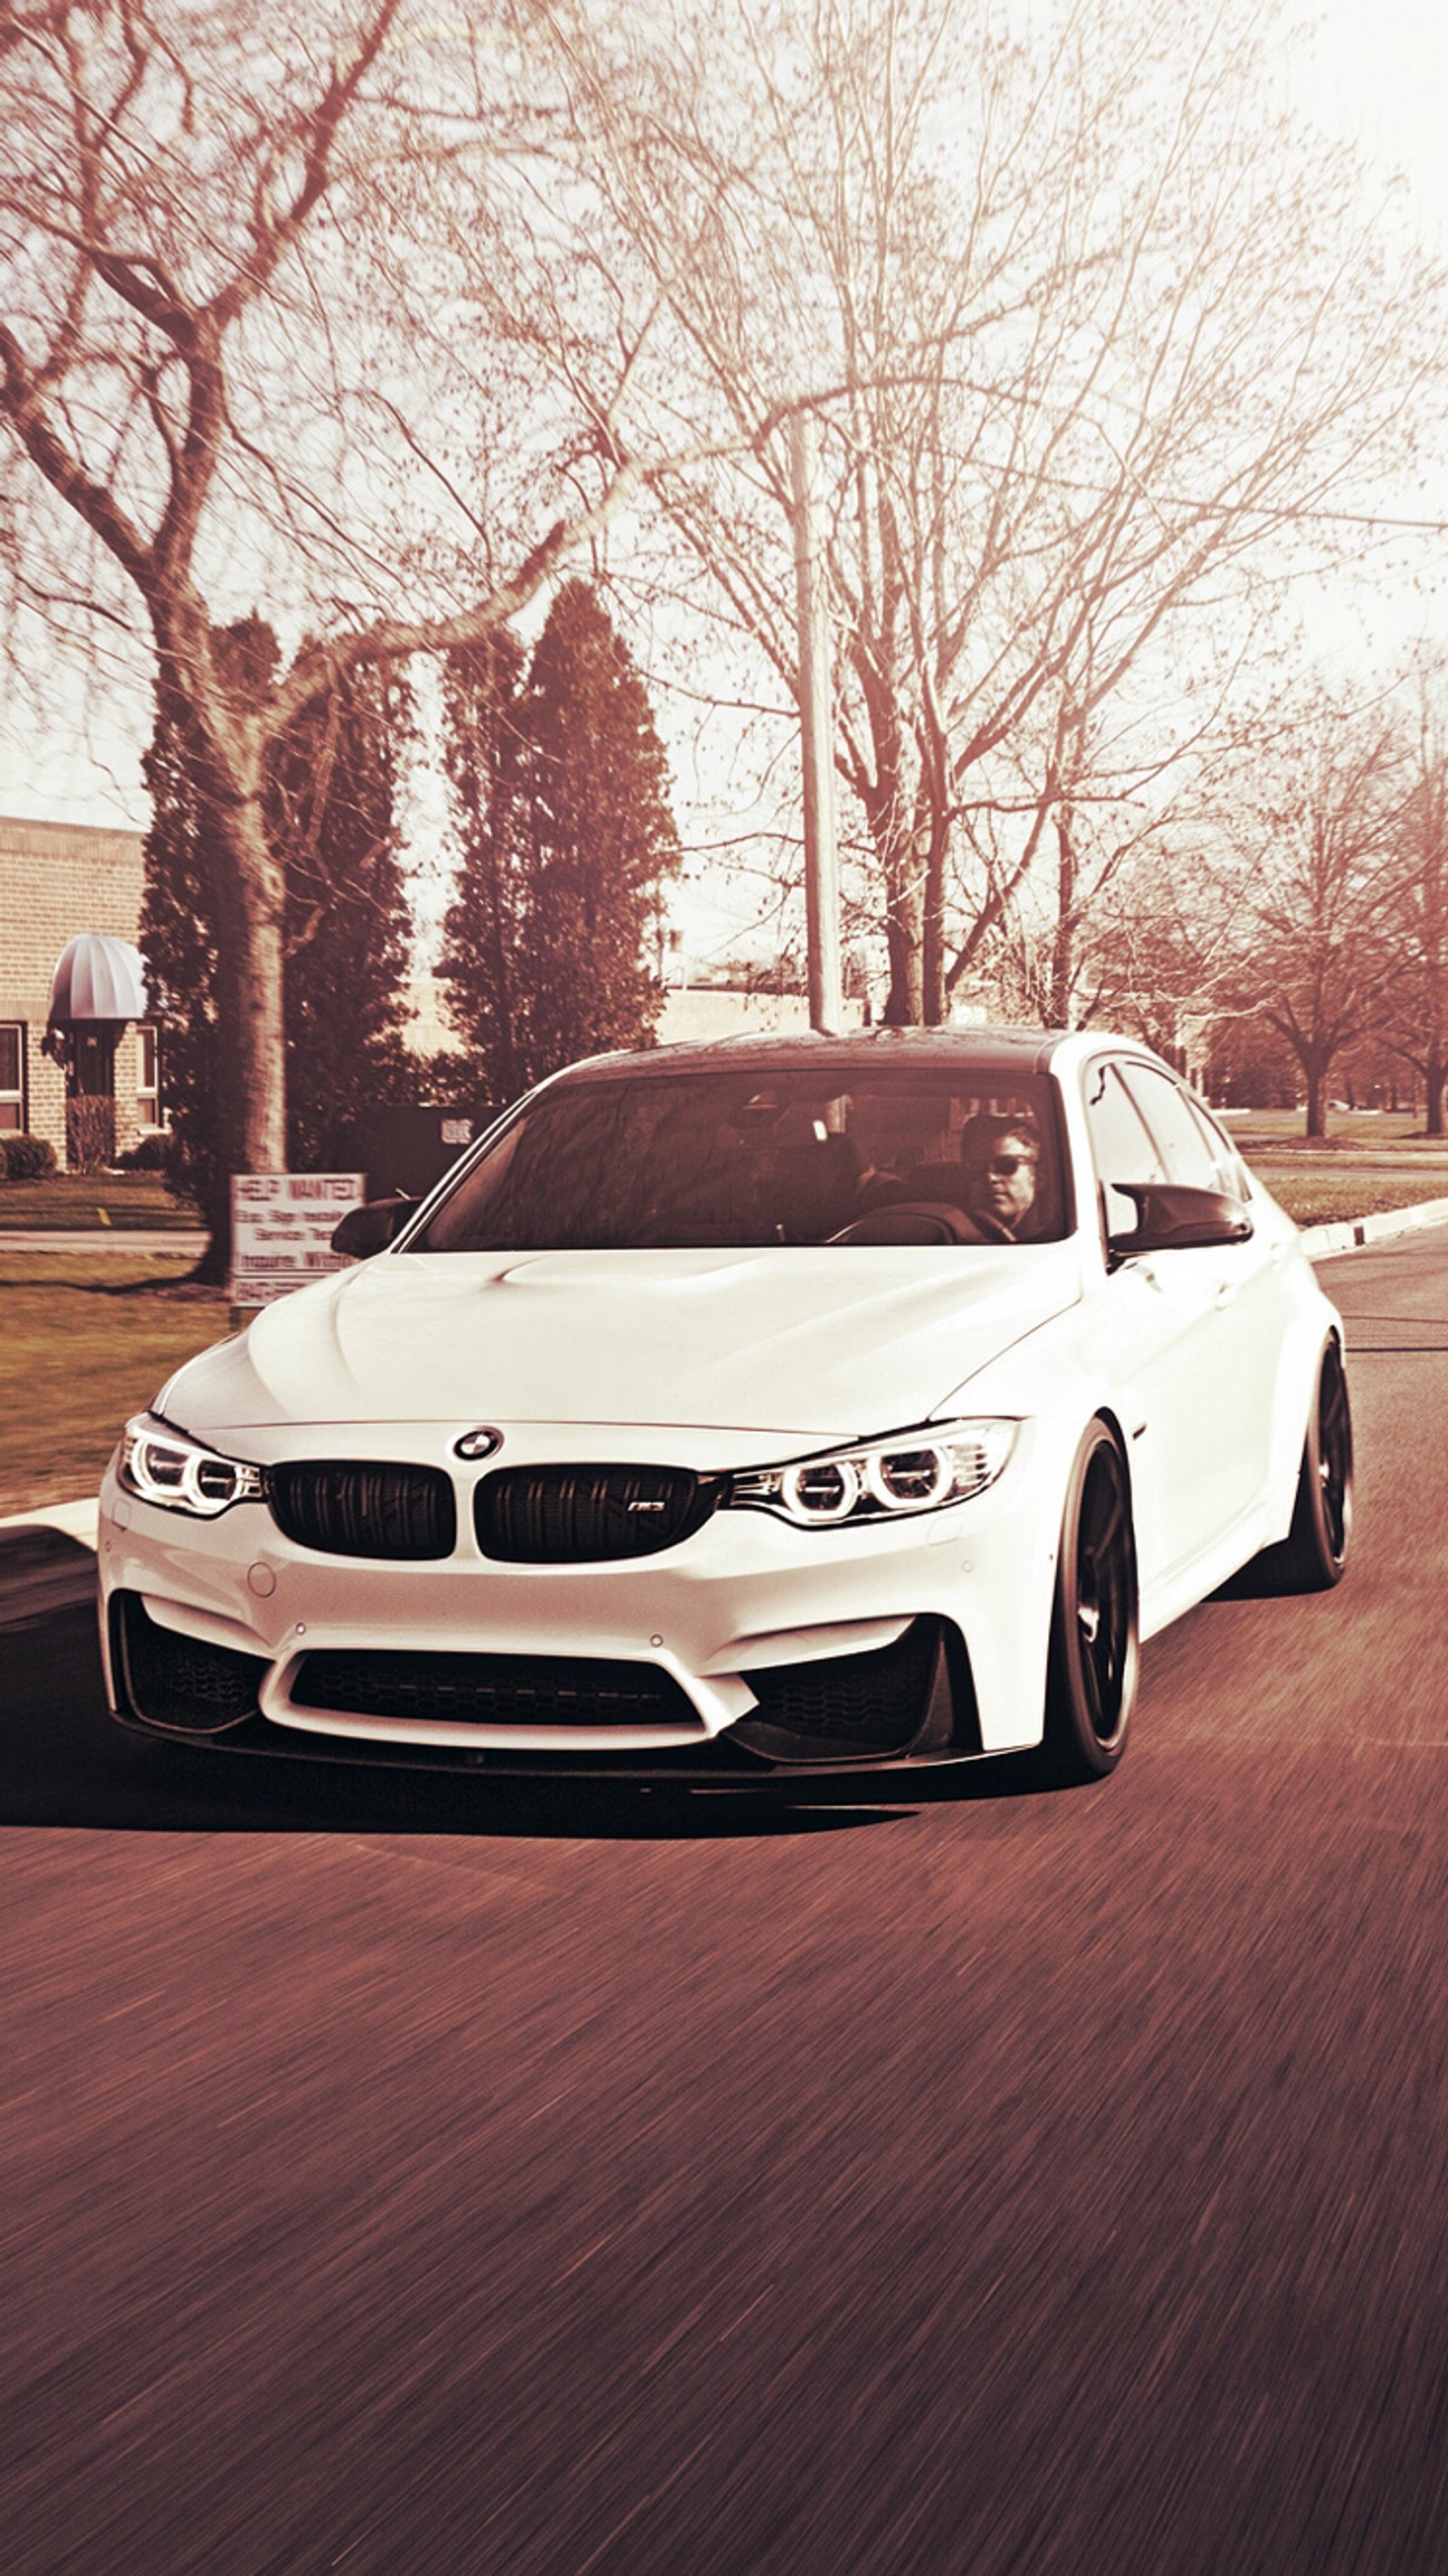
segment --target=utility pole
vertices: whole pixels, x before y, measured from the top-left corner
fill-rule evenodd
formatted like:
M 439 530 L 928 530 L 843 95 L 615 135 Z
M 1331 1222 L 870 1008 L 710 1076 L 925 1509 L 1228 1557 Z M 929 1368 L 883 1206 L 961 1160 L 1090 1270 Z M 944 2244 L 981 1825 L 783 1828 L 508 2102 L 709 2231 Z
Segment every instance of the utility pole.
M 804 816 L 807 956 L 810 1026 L 819 1032 L 839 1033 L 843 1023 L 838 871 L 834 800 L 832 682 L 828 613 L 817 491 L 818 423 L 812 414 L 793 412 L 789 424 L 793 489 Z

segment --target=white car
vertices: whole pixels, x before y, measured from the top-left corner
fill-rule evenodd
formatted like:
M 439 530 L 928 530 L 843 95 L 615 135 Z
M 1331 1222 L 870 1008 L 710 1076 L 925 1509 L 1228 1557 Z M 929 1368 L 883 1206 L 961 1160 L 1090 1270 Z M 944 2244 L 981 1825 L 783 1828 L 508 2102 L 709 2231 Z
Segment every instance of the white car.
M 1322 1589 L 1342 1576 L 1351 1521 L 1351 1436 L 1340 1324 L 1285 1217 L 1197 1098 L 1147 1049 L 1093 1033 L 880 1030 L 847 1038 L 757 1038 L 598 1059 L 555 1075 L 500 1119 L 420 1207 L 387 1201 L 344 1218 L 337 1241 L 371 1256 L 262 1312 L 242 1335 L 189 1361 L 127 1430 L 101 1494 L 102 1631 L 113 1710 L 128 1725 L 239 1749 L 415 1764 L 755 1783 L 854 1766 L 938 1763 L 1040 1747 L 1043 1773 L 1089 1779 L 1118 1763 L 1131 1719 L 1139 1644 L 1247 1566 L 1254 1589 Z

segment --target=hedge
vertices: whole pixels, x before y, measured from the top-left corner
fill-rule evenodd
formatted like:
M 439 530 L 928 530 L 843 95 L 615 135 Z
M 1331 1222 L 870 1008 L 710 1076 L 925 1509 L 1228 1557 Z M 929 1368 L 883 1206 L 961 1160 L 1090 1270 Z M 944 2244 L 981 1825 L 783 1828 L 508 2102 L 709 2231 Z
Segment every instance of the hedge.
M 0 1180 L 33 1180 L 50 1176 L 57 1169 L 54 1146 L 46 1139 L 22 1132 L 0 1133 Z

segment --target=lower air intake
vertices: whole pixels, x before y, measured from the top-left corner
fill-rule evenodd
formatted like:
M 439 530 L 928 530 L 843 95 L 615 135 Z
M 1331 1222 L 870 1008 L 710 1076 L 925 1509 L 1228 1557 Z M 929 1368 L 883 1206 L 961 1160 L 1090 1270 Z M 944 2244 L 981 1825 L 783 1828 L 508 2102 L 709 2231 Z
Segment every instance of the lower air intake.
M 696 1711 L 672 1676 L 653 1666 L 614 1661 L 441 1652 L 410 1653 L 377 1650 L 318 1650 L 305 1655 L 289 1686 L 292 1704 L 299 1709 L 421 1723 L 454 1722 L 493 1726 L 564 1727 L 700 1727 Z
M 257 1713 L 259 1684 L 267 1669 L 267 1660 L 173 1632 L 150 1619 L 140 1595 L 121 1590 L 113 1596 L 110 1613 L 113 1660 L 122 1698 L 133 1716 L 158 1726 L 195 1735 L 215 1735 Z
M 760 1705 L 730 1731 L 745 1748 L 778 1760 L 855 1759 L 901 1753 L 936 1739 L 971 1744 L 975 1721 L 974 1698 L 963 1645 L 939 1618 L 922 1615 L 890 1646 L 861 1653 L 750 1671 L 744 1676 Z

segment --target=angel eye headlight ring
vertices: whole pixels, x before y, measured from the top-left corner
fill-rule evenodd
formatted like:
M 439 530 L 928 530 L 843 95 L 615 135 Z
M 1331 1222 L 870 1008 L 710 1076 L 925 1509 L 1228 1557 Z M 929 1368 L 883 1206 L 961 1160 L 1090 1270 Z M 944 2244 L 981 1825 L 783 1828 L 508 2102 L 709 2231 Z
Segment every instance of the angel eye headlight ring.
M 952 1456 L 944 1446 L 931 1444 L 915 1449 L 891 1449 L 874 1452 L 865 1463 L 865 1480 L 868 1491 L 884 1510 L 892 1512 L 908 1508 L 929 1509 L 949 1500 L 956 1479 Z
M 996 1481 L 1011 1455 L 1019 1425 L 1014 1419 L 984 1418 L 930 1425 L 775 1467 L 742 1471 L 733 1476 L 727 1496 L 729 1505 L 768 1509 L 797 1527 L 823 1528 L 893 1521 L 967 1501 Z
M 861 1488 L 860 1472 L 855 1462 L 847 1458 L 804 1462 L 783 1470 L 780 1479 L 780 1499 L 789 1516 L 807 1525 L 832 1525 L 848 1518 L 858 1502 Z
M 118 1462 L 118 1479 L 127 1492 L 150 1505 L 200 1518 L 216 1518 L 238 1502 L 265 1499 L 265 1471 L 249 1462 L 230 1459 L 175 1429 L 152 1414 L 133 1416 L 124 1429 Z

